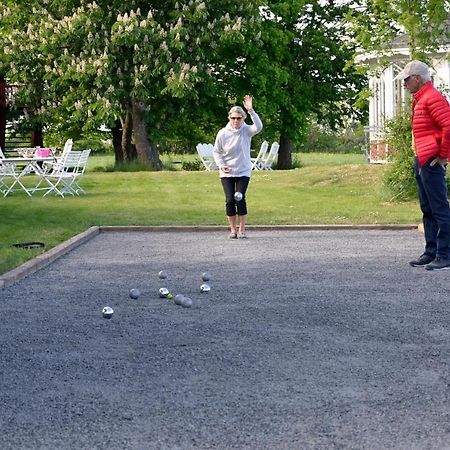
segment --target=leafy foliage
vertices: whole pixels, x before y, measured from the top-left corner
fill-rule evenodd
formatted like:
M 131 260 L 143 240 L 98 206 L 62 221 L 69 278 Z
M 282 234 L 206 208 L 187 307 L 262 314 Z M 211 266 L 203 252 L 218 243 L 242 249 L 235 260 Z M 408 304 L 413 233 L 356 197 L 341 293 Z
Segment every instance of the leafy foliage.
M 17 104 L 26 107 L 28 125 L 35 121 L 54 129 L 71 124 L 73 134 L 78 130 L 96 129 L 104 123 L 112 129 L 119 120 L 124 124 L 127 114 L 133 114 L 133 127 L 142 116 L 150 132 L 150 143 L 158 140 L 165 123 L 191 107 L 192 102 L 203 101 L 208 108 L 208 98 L 217 98 L 221 78 L 239 54 L 239 47 L 244 41 L 244 35 L 253 35 L 258 18 L 257 2 L 240 4 L 232 1 L 157 1 L 147 2 L 135 0 L 113 1 L 97 0 L 37 2 L 30 9 L 30 2 L 21 0 L 15 2 L 8 2 L 0 7 L 4 46 L 0 54 L 0 68 L 7 77 L 20 85 L 16 98 Z M 226 71 L 221 69 L 225 62 Z
M 327 127 L 321 126 L 313 122 L 310 126 L 307 134 L 307 138 L 301 145 L 297 146 L 297 150 L 304 152 L 348 153 L 361 153 L 363 148 L 366 144 L 366 136 L 362 124 L 355 123 L 343 129 L 335 131 Z
M 405 111 L 386 123 L 386 142 L 390 148 L 394 149 L 390 157 L 392 163 L 389 167 L 382 182 L 393 196 L 392 200 L 406 201 L 417 197 L 417 191 L 414 173 L 414 158 L 415 154 L 413 149 L 412 142 L 411 117 L 409 112 Z M 447 184 L 450 185 L 450 180 L 447 180 Z
M 448 0 L 393 0 L 389 1 L 383 0 L 353 0 L 353 8 L 348 10 L 347 18 L 358 42 L 366 50 L 389 50 L 389 44 L 393 39 L 406 33 L 408 37 L 410 59 L 416 59 L 427 60 L 427 56 L 438 48 L 442 43 L 447 41 L 450 36 L 450 29 L 447 23 L 450 11 Z
M 209 2 L 208 7 L 201 1 L 179 2 L 155 1 L 149 6 L 148 2 L 130 0 L 125 2 L 83 1 L 76 2 L 54 1 L 32 11 L 26 18 L 27 26 L 25 31 L 15 26 L 24 16 L 24 8 L 29 2 L 18 1 L 14 7 L 4 9 L 2 14 L 5 31 L 4 65 L 9 65 L 9 75 L 21 85 L 17 98 L 21 104 L 33 103 L 39 115 L 47 115 L 46 119 L 59 119 L 58 112 L 74 121 L 96 127 L 104 123 L 112 126 L 114 120 L 122 115 L 124 106 L 130 98 L 135 98 L 147 105 L 147 115 L 151 124 L 157 128 L 167 115 L 178 111 L 180 98 L 198 99 L 199 91 L 193 88 L 200 82 L 208 83 L 214 75 L 215 56 L 223 46 L 239 44 L 243 38 L 241 32 L 247 22 L 238 13 L 245 13 L 246 8 L 233 2 Z
M 389 191 L 393 195 L 392 200 L 400 200 L 398 201 L 410 200 L 416 196 L 416 187 L 414 175 L 414 152 L 412 143 L 411 117 L 409 112 L 403 110 L 403 113 L 399 114 L 393 119 L 386 122 L 386 134 L 385 139 L 387 144 L 393 151 L 390 157 L 392 163 L 384 176 L 383 182 Z
M 195 142 L 212 140 L 217 129 L 224 125 L 228 108 L 249 93 L 254 95 L 256 108 L 264 119 L 265 137 L 270 140 L 285 138 L 294 142 L 302 142 L 308 127 L 308 116 L 312 113 L 331 127 L 339 126 L 346 115 L 355 111 L 354 98 L 365 81 L 351 64 L 354 51 L 344 20 L 347 7 L 330 0 L 320 2 L 315 0 L 237 2 L 229 0 L 155 0 L 149 3 L 142 0 L 47 0 L 43 1 L 5 0 L 0 7 L 0 36 L 5 44 L 0 50 L 0 72 L 20 86 L 16 98 L 17 106 L 25 106 L 24 124 L 29 127 L 41 126 L 74 138 L 105 124 L 112 130 L 122 129 L 122 146 L 130 128 L 134 126 L 138 154 L 156 152 L 155 164 L 158 159 L 158 148 L 192 148 Z
M 354 102 L 359 91 L 366 82 L 351 63 L 355 50 L 350 40 L 344 19 L 347 9 L 344 4 L 337 4 L 333 1 L 269 1 L 264 11 L 264 19 L 262 25 L 262 48 L 252 49 L 248 56 L 248 80 L 252 80 L 254 90 L 259 98 L 263 99 L 265 112 L 268 119 L 265 124 L 267 132 L 280 140 L 279 163 L 286 168 L 291 166 L 289 144 L 300 143 L 305 139 L 310 115 L 316 116 L 319 122 L 333 128 L 342 126 L 344 118 L 356 113 Z
M 189 171 L 200 171 L 205 170 L 203 164 L 199 159 L 196 159 L 192 161 L 183 161 L 182 166 L 182 170 Z

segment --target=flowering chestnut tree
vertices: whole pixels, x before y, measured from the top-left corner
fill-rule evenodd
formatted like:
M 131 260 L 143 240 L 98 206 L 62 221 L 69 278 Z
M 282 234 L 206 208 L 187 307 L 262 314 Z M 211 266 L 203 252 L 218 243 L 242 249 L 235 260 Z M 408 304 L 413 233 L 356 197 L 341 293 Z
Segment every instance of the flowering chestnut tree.
M 61 128 L 76 125 L 86 129 L 107 125 L 112 131 L 117 161 L 135 159 L 156 169 L 162 168 L 153 136 L 168 117 L 182 111 L 183 105 L 190 105 L 204 95 L 216 96 L 219 89 L 227 91 L 224 80 L 232 70 L 240 54 L 240 48 L 248 40 L 257 41 L 259 17 L 258 2 L 182 0 L 175 1 L 103 0 L 94 1 L 48 0 L 37 1 L 5 0 L 0 8 L 0 36 L 4 43 L 0 53 L 0 70 L 7 78 L 20 86 L 16 99 L 17 104 L 25 107 L 28 121 Z

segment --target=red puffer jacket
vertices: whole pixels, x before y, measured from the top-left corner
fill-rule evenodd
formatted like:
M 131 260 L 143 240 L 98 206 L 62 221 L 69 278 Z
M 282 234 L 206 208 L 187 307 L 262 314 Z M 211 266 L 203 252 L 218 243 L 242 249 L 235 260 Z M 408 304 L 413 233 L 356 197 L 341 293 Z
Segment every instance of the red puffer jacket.
M 414 99 L 412 105 L 412 127 L 416 152 L 420 167 L 430 158 L 438 157 L 450 159 L 450 105 L 444 96 L 433 86 L 430 80 L 418 91 L 414 94 Z

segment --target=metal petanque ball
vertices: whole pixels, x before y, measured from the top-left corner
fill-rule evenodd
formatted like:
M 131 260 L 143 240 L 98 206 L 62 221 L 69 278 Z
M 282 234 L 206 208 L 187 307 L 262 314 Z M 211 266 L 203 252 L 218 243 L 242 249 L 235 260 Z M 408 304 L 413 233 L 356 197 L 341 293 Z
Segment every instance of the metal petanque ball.
M 189 308 L 192 307 L 193 303 L 192 299 L 191 299 L 188 297 L 184 297 L 182 300 L 181 306 L 185 308 Z
M 204 272 L 201 277 L 203 281 L 209 281 L 211 277 L 209 272 Z
M 167 277 L 167 273 L 165 271 L 161 270 L 158 274 L 158 277 L 161 279 L 166 279 Z
M 130 290 L 129 294 L 130 298 L 134 299 L 138 299 L 140 295 L 140 290 L 135 288 L 134 288 Z
M 167 298 L 170 293 L 168 289 L 163 287 L 159 289 L 159 297 L 162 298 Z
M 180 294 L 176 294 L 174 298 L 174 303 L 177 305 L 182 305 L 182 301 L 183 302 L 185 297 L 183 296 L 185 295 Z
M 200 290 L 203 294 L 204 293 L 210 292 L 211 288 L 209 284 L 205 283 L 200 286 Z
M 103 317 L 107 319 L 110 319 L 112 316 L 114 312 L 112 308 L 107 306 L 103 308 L 102 313 Z
M 234 196 L 235 200 L 239 202 L 240 201 L 242 200 L 243 196 L 243 194 L 242 193 L 238 191 L 239 192 L 235 192 Z

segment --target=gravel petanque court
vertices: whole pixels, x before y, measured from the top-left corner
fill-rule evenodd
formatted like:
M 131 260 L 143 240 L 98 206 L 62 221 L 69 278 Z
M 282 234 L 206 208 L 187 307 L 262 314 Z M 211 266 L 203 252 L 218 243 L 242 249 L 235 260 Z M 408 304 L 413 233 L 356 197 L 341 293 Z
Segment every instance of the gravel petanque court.
M 228 241 L 226 231 L 150 232 L 103 232 L 39 271 L 0 292 L 1 319 L 1 372 L 0 449 L 450 449 L 450 271 L 432 272 L 408 266 L 408 261 L 422 252 L 423 236 L 416 230 L 271 230 L 249 231 L 249 239 Z M 184 308 L 157 296 L 165 282 L 157 277 L 161 269 L 168 273 L 167 287 L 174 293 L 188 295 L 194 302 L 193 308 Z M 200 293 L 201 274 L 207 270 L 212 274 L 210 293 Z M 104 305 L 115 309 L 111 320 L 101 317 Z M 131 287 L 142 291 L 138 300 L 128 297 Z

